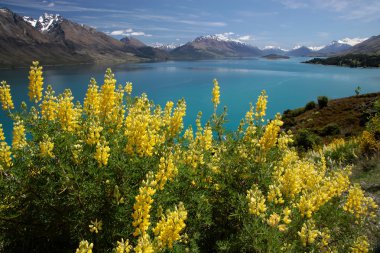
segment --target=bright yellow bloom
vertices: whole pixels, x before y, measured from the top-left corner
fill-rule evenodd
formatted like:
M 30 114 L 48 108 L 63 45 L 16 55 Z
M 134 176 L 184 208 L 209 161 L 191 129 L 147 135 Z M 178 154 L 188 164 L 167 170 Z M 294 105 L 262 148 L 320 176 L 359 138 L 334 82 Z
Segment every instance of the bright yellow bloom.
M 89 85 L 85 96 L 84 103 L 84 111 L 87 115 L 94 116 L 99 116 L 100 110 L 100 101 L 99 88 L 95 80 L 95 79 L 92 78 Z
M 99 222 L 97 219 L 95 221 L 91 221 L 91 224 L 89 226 L 90 232 L 95 233 L 97 233 L 102 230 L 102 223 L 101 219 Z
M 106 72 L 104 79 L 104 83 L 101 87 L 101 90 L 99 96 L 100 100 L 100 119 L 104 122 L 110 123 L 111 121 L 111 116 L 116 107 L 116 100 L 117 98 L 115 90 L 116 88 L 116 80 L 114 79 L 114 75 L 111 70 L 112 69 L 107 69 Z
M 109 147 L 107 142 L 103 140 L 103 141 L 97 143 L 95 157 L 96 161 L 97 160 L 100 167 L 105 166 L 108 164 L 108 160 L 110 155 L 110 147 Z
M 5 80 L 1 82 L 0 91 L 0 101 L 2 105 L 2 109 L 5 110 L 14 109 L 14 105 L 12 99 L 11 93 L 10 91 L 10 87 Z
M 26 139 L 25 128 L 23 124 L 23 121 L 18 121 L 14 123 L 13 133 L 12 148 L 15 149 L 21 149 L 27 145 Z
M 42 97 L 42 93 L 43 87 L 42 89 L 43 83 L 42 70 L 42 66 L 39 66 L 39 62 L 37 61 L 33 61 L 31 68 L 30 66 L 29 77 L 29 93 L 28 93 L 30 100 L 35 102 L 36 103 L 40 101 Z
M 93 243 L 89 244 L 90 243 L 86 240 L 85 242 L 84 240 L 80 242 L 79 247 L 76 251 L 76 253 L 92 253 L 93 245 Z
M 361 236 L 357 238 L 352 247 L 350 247 L 350 252 L 355 253 L 365 253 L 369 252 L 369 244 L 367 239 L 366 236 Z
M 2 141 L 0 143 L 0 167 L 1 165 L 2 164 L 9 168 L 10 167 L 13 165 L 12 161 L 10 148 L 7 144 L 6 142 Z
M 3 130 L 2 124 L 0 124 L 0 141 L 4 141 L 5 139 L 5 138 Z
M 124 88 L 125 92 L 129 95 L 131 95 L 132 91 L 132 89 L 133 87 L 131 82 L 127 82 Z
M 88 129 L 87 137 L 86 142 L 86 143 L 91 145 L 96 144 L 100 141 L 100 137 L 101 137 L 100 133 L 103 129 L 103 127 L 99 126 L 98 127 L 95 123 L 91 123 Z
M 48 157 L 53 158 L 55 157 L 53 153 L 54 144 L 48 136 L 46 135 L 43 140 L 39 144 L 40 153 L 41 157 Z
M 215 111 L 220 102 L 220 88 L 217 80 L 215 78 L 213 81 L 214 86 L 212 92 L 212 102 L 214 105 L 214 106 Z
M 247 191 L 247 195 L 246 197 L 248 201 L 249 211 L 252 214 L 259 216 L 263 216 L 265 213 L 265 212 L 267 209 L 265 202 L 265 198 L 263 194 L 257 185 L 253 185 L 251 189 Z
M 173 243 L 181 239 L 180 233 L 186 227 L 185 221 L 187 218 L 187 212 L 182 202 L 175 209 L 174 211 L 168 211 L 166 216 L 163 216 L 156 226 L 153 230 L 154 234 L 155 234 L 159 249 L 163 249 L 168 246 L 170 250 L 173 248 Z
M 116 253 L 127 253 L 131 252 L 132 248 L 133 247 L 129 244 L 129 240 L 124 241 L 124 239 L 120 239 L 122 240 L 117 242 L 118 245 L 116 249 Z
M 348 195 L 347 200 L 344 206 L 343 207 L 344 210 L 349 212 L 353 214 L 358 219 L 364 218 L 368 216 L 375 217 L 376 213 L 377 205 L 371 197 L 365 197 L 363 192 L 359 184 L 356 184 L 350 188 L 348 192 Z
M 278 134 L 283 123 L 280 119 L 280 115 L 276 115 L 276 118 L 273 120 L 266 126 L 265 131 L 262 137 L 260 138 L 259 143 L 260 148 L 262 151 L 264 156 L 276 143 L 277 141 Z
M 272 227 L 276 227 L 280 221 L 281 218 L 280 217 L 277 213 L 272 213 L 268 219 L 267 220 L 268 225 L 270 225 Z
M 291 223 L 291 219 L 289 218 L 291 214 L 291 211 L 287 206 L 284 210 L 283 208 L 283 213 L 284 215 L 283 220 L 285 224 L 287 224 Z
M 134 211 L 132 215 L 133 219 L 132 225 L 136 228 L 133 234 L 134 236 L 145 235 L 150 225 L 150 212 L 151 206 L 153 202 L 152 196 L 156 193 L 155 187 L 157 183 L 154 179 L 153 173 L 148 173 L 147 178 L 139 189 L 139 194 L 135 198 L 136 201 L 133 207 Z
M 59 97 L 58 102 L 58 112 L 57 116 L 62 128 L 66 131 L 72 132 L 79 128 L 79 122 L 81 114 L 81 109 L 75 107 L 72 101 L 74 99 L 70 90 L 66 89 L 62 96 Z
M 262 119 L 263 121 L 263 117 L 266 115 L 267 101 L 268 97 L 265 90 L 263 90 L 258 98 L 257 102 L 256 103 L 256 110 L 255 115 L 256 119 Z
M 284 203 L 284 199 L 282 198 L 282 194 L 280 189 L 279 187 L 274 185 L 270 185 L 269 188 L 269 190 L 267 198 L 269 202 L 274 202 L 276 204 L 282 204 Z
M 156 175 L 157 187 L 159 190 L 163 190 L 164 186 L 168 180 L 172 181 L 175 176 L 177 175 L 178 171 L 178 170 L 174 163 L 172 153 L 168 153 L 170 154 L 166 157 L 162 157 L 160 158 L 159 169 Z
M 150 239 L 149 234 L 142 234 L 138 239 L 136 247 L 134 248 L 134 252 L 137 253 L 154 253 L 154 249 L 152 243 Z
M 41 104 L 41 112 L 42 118 L 47 120 L 52 121 L 56 119 L 57 117 L 57 110 L 58 106 L 57 101 L 57 97 L 54 96 L 54 91 L 53 91 L 51 86 L 49 85 L 46 92 L 43 100 Z
M 301 229 L 302 230 L 298 232 L 298 234 L 304 247 L 305 247 L 314 243 L 315 241 L 315 240 L 319 234 L 319 231 L 315 229 L 315 223 L 313 220 L 309 220 L 305 223 L 304 223 Z

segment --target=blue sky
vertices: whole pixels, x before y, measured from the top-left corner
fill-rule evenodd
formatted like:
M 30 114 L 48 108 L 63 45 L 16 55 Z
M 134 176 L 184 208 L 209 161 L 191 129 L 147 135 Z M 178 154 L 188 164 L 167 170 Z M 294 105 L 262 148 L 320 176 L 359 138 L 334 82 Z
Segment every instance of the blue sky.
M 52 13 L 57 13 L 76 22 L 92 26 L 99 30 L 118 38 L 128 35 L 132 35 L 148 44 L 157 42 L 164 43 L 185 43 L 200 35 L 226 33 L 233 38 L 239 38 L 247 43 L 261 47 L 270 45 L 291 48 L 296 45 L 319 46 L 343 38 L 363 38 L 380 34 L 380 0 L 198 0 L 108 0 L 104 1 L 82 0 L 73 1 L 69 0 L 0 0 L 0 6 L 9 8 L 19 14 L 36 18 L 45 12 Z

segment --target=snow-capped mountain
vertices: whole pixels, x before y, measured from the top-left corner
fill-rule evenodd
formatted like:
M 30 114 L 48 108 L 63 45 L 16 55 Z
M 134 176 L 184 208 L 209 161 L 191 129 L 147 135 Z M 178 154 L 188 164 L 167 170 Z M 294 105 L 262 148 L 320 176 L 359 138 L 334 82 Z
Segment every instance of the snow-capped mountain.
M 63 21 L 63 17 L 58 14 L 52 14 L 44 13 L 43 15 L 38 18 L 38 20 L 36 20 L 30 17 L 25 16 L 23 19 L 34 27 L 41 32 L 44 33 L 48 32 L 55 27 L 60 23 Z
M 169 51 L 173 50 L 178 47 L 183 45 L 181 44 L 173 44 L 175 43 L 167 44 L 160 43 L 156 42 L 158 43 L 154 43 L 150 45 L 154 48 L 157 48 L 168 52 Z
M 336 42 L 343 44 L 347 44 L 351 46 L 354 46 L 368 39 L 369 38 L 345 38 L 340 40 L 339 40 Z
M 262 48 L 261 49 L 264 55 L 275 54 L 280 55 L 284 55 L 288 50 L 283 49 L 279 47 L 273 46 L 266 46 Z
M 217 34 L 201 36 L 194 39 L 193 42 L 199 42 L 207 40 L 210 40 L 224 42 L 233 42 L 242 44 L 246 45 L 248 44 L 238 39 L 233 38 L 230 36 L 234 34 L 232 33 L 224 33 L 222 34 Z

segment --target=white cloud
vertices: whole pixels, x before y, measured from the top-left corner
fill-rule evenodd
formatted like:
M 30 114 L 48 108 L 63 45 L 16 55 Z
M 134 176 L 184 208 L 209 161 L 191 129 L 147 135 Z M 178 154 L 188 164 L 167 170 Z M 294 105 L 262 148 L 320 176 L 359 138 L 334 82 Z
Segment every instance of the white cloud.
M 115 36 L 143 36 L 150 37 L 153 35 L 149 34 L 144 33 L 146 32 L 137 31 L 133 31 L 135 30 L 128 28 L 130 29 L 120 30 L 115 30 L 111 32 L 107 32 L 107 34 Z
M 356 20 L 371 21 L 376 20 L 380 18 L 380 0 L 276 0 L 280 3 L 287 8 L 294 9 L 299 9 L 306 8 L 322 10 L 331 11 L 342 14 L 337 17 L 349 20 Z
M 47 6 L 51 8 L 55 6 L 55 4 L 56 3 L 52 2 L 47 5 Z
M 245 36 L 241 36 L 237 38 L 238 40 L 243 41 L 248 41 L 253 40 L 252 36 L 250 35 L 243 35 Z

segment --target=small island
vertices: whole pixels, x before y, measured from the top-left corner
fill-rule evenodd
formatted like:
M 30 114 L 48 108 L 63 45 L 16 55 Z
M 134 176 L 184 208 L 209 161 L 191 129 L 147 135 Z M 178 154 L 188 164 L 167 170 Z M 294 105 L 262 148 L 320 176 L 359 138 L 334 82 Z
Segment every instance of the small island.
M 291 58 L 289 56 L 274 54 L 270 54 L 268 55 L 262 56 L 262 58 L 273 60 L 283 59 L 287 59 Z

